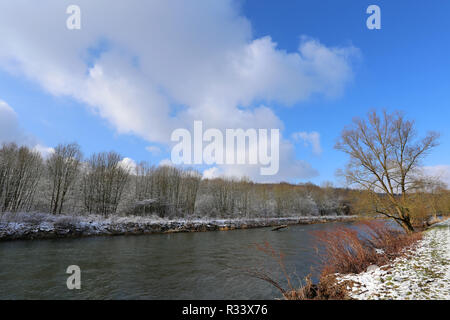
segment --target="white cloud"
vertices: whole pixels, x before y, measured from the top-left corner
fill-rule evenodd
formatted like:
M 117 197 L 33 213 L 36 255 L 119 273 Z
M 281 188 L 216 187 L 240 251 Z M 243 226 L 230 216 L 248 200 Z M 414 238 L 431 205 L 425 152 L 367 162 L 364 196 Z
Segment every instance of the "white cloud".
M 0 144 L 12 142 L 21 143 L 26 142 L 27 138 L 24 133 L 20 127 L 17 114 L 5 101 L 0 100 Z
M 296 132 L 292 134 L 293 139 L 296 141 L 303 141 L 304 145 L 307 146 L 312 146 L 313 153 L 316 155 L 320 155 L 323 151 L 320 142 L 320 135 L 318 132 L 312 131 L 314 132 Z
M 294 146 L 286 140 L 281 140 L 279 145 L 280 149 L 280 155 L 284 155 L 279 160 L 279 172 L 275 175 L 271 176 L 269 175 L 265 176 L 260 174 L 260 165 L 219 165 L 210 169 L 206 174 L 210 174 L 213 177 L 221 176 L 232 177 L 250 177 L 254 182 L 268 183 L 284 181 L 295 181 L 314 178 L 318 176 L 319 172 L 315 169 L 306 161 L 295 159 L 295 153 Z
M 44 159 L 46 159 L 52 155 L 55 151 L 55 149 L 51 147 L 47 147 L 40 144 L 38 144 L 33 147 L 33 150 L 39 152 Z
M 18 115 L 10 105 L 4 101 L 0 99 L 0 145 L 10 143 L 15 143 L 19 145 L 24 145 L 29 147 L 36 151 L 40 152 L 43 158 L 46 158 L 54 152 L 54 149 L 45 146 L 39 143 L 37 139 L 33 136 L 27 133 L 20 125 Z
M 319 41 L 303 37 L 296 52 L 280 50 L 271 37 L 253 38 L 250 22 L 240 14 L 237 1 L 229 0 L 217 1 L 203 0 L 188 2 L 180 0 L 160 1 L 118 0 L 113 2 L 106 0 L 78 0 L 82 15 L 82 29 L 69 31 L 65 28 L 66 11 L 69 1 L 43 0 L 33 6 L 24 0 L 18 0 L 13 2 L 0 2 L 0 68 L 35 81 L 53 95 L 72 97 L 89 106 L 91 110 L 111 123 L 119 133 L 131 133 L 153 142 L 169 144 L 170 134 L 175 128 L 191 128 L 194 120 L 202 120 L 209 128 L 282 128 L 282 123 L 269 107 L 254 105 L 256 101 L 274 102 L 289 105 L 317 94 L 332 97 L 340 94 L 353 76 L 351 63 L 358 50 L 353 47 L 334 48 L 323 45 Z M 301 179 L 307 165 L 299 163 L 291 153 L 279 155 L 287 160 L 289 168 L 298 168 L 288 174 Z
M 422 167 L 422 169 L 425 175 L 433 177 L 438 179 L 447 184 L 448 187 L 450 187 L 450 165 L 437 165 L 435 166 L 428 166 Z
M 137 163 L 136 165 L 136 163 L 133 159 L 126 157 L 119 162 L 119 166 L 120 166 L 126 170 L 128 170 L 132 173 L 136 172 Z
M 169 159 L 164 159 L 160 161 L 159 165 L 162 166 L 175 166 L 171 160 Z
M 212 179 L 220 177 L 222 174 L 220 171 L 220 169 L 216 167 L 212 167 L 208 169 L 205 169 L 203 172 L 203 179 Z

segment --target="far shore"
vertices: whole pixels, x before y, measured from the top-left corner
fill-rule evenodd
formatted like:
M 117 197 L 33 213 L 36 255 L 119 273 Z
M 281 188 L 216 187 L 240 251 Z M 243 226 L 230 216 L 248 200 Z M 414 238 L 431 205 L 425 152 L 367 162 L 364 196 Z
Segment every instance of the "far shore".
M 128 216 L 123 217 L 115 216 L 107 218 L 96 216 L 57 216 L 46 214 L 33 214 L 6 214 L 0 215 L 0 241 L 70 238 L 101 236 L 140 235 L 150 234 L 217 231 L 226 231 L 231 230 L 282 226 L 334 222 L 348 222 L 357 220 L 360 216 L 343 216 L 339 215 L 321 216 L 311 216 L 271 218 L 210 219 L 184 219 L 174 220 L 154 219 L 150 217 Z M 284 232 L 281 230 L 273 232 Z

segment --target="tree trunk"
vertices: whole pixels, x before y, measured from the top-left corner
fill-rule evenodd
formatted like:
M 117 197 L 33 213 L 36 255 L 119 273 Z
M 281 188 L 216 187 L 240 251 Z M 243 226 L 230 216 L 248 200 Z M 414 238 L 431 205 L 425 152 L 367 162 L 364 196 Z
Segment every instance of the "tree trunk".
M 409 217 L 402 219 L 401 220 L 401 225 L 403 228 L 407 233 L 413 233 L 415 231 L 414 228 L 411 223 Z

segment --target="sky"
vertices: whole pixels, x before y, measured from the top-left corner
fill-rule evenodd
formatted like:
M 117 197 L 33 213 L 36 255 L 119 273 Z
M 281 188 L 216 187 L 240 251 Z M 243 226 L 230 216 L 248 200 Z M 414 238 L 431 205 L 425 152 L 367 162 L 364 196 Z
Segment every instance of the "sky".
M 233 0 L 163 1 L 43 0 L 35 4 L 25 0 L 8 0 L 0 2 L 0 143 L 12 141 L 34 147 L 45 156 L 59 143 L 78 142 L 86 157 L 95 152 L 115 150 L 131 162 L 147 161 L 152 164 L 169 163 L 173 144 L 171 134 L 177 127 L 192 130 L 194 120 L 202 120 L 205 127 L 220 129 L 280 128 L 280 171 L 274 176 L 261 176 L 256 166 L 201 165 L 196 168 L 209 177 L 224 175 L 247 176 L 257 181 L 277 182 L 281 181 L 343 184 L 334 173 L 348 161 L 346 156 L 333 148 L 341 132 L 356 117 L 365 117 L 370 110 L 403 111 L 407 118 L 415 121 L 419 136 L 430 130 L 441 132 L 440 144 L 423 164 L 428 172 L 439 175 L 450 184 L 450 75 L 450 1 L 287 0 L 283 1 Z M 68 5 L 77 4 L 81 11 L 81 30 L 69 30 L 66 25 Z M 368 5 L 377 4 L 381 10 L 381 29 L 369 30 L 366 25 Z

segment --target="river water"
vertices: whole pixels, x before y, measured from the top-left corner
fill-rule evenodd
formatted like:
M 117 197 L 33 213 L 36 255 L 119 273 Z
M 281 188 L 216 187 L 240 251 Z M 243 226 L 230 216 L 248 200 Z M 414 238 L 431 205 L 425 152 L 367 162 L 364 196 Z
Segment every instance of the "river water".
M 296 225 L 280 231 L 273 231 L 269 228 L 197 233 L 161 234 L 150 235 L 26 241 L 0 242 L 0 299 L 272 299 L 280 297 L 280 293 L 266 282 L 249 276 L 243 271 L 255 267 L 266 270 L 278 280 L 284 279 L 278 266 L 273 260 L 256 248 L 255 244 L 262 244 L 267 241 L 275 249 L 284 253 L 287 269 L 294 274 L 294 282 L 311 273 L 311 268 L 317 265 L 316 245 L 312 231 L 332 228 L 351 223 L 331 223 L 307 225 Z M 66 281 L 70 275 L 65 273 L 68 265 L 78 265 L 81 269 L 81 290 L 67 290 Z

